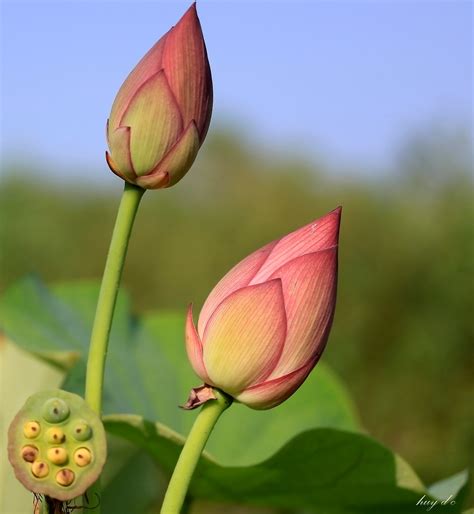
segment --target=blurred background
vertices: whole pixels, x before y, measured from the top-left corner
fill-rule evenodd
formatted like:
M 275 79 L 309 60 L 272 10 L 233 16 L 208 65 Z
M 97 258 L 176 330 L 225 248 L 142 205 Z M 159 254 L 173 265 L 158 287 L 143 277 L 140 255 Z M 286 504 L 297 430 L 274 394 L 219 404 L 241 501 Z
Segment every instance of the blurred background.
M 428 484 L 465 468 L 474 452 L 473 419 L 473 266 L 474 260 L 472 146 L 472 3 L 465 1 L 341 2 L 202 2 L 197 3 L 214 77 L 215 109 L 209 135 L 190 174 L 172 190 L 146 193 L 137 221 L 123 278 L 137 313 L 160 308 L 185 309 L 190 300 L 200 306 L 215 283 L 233 265 L 257 247 L 326 213 L 339 204 L 343 205 L 340 264 L 340 287 L 335 323 L 325 357 L 347 383 L 358 404 L 367 431 L 407 459 Z M 137 61 L 189 6 L 182 2 L 2 2 L 2 164 L 0 188 L 0 290 L 4 290 L 25 274 L 35 273 L 48 282 L 100 278 L 122 184 L 105 166 L 105 122 L 117 89 Z

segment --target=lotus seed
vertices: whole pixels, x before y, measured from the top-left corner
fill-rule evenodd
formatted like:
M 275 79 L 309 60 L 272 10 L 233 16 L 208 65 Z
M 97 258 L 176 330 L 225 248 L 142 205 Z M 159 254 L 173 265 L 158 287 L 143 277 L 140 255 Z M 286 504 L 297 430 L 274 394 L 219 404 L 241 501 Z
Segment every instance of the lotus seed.
M 34 462 L 39 452 L 37 447 L 28 445 L 29 446 L 24 446 L 21 451 L 21 455 L 24 461 L 29 462 Z
M 79 448 L 74 454 L 74 461 L 79 467 L 83 467 L 88 465 L 91 461 L 92 457 L 91 452 L 86 448 Z
M 90 426 L 84 421 L 80 421 L 74 426 L 73 433 L 73 437 L 78 441 L 85 441 L 91 438 L 92 434 L 92 430 Z
M 34 421 L 31 421 L 24 424 L 24 433 L 25 437 L 30 438 L 30 439 L 35 438 L 39 435 L 40 431 L 40 426 L 38 422 Z
M 58 423 L 63 421 L 70 415 L 70 410 L 68 406 L 65 401 L 59 398 L 50 398 L 43 406 L 42 415 L 45 420 L 51 423 Z
M 57 444 L 63 443 L 65 440 L 65 435 L 62 429 L 57 427 L 51 427 L 46 433 L 47 441 L 48 443 Z
M 47 450 L 47 457 L 49 461 L 55 464 L 60 465 L 64 464 L 66 463 L 68 459 L 68 455 L 66 449 L 61 447 L 54 447 Z
M 67 468 L 60 470 L 56 475 L 56 482 L 61 485 L 63 486 L 67 486 L 71 485 L 74 480 L 75 476 L 74 472 L 71 470 Z
M 48 464 L 42 461 L 35 461 L 32 465 L 31 470 L 34 476 L 38 478 L 42 478 L 47 476 L 49 472 L 49 468 Z

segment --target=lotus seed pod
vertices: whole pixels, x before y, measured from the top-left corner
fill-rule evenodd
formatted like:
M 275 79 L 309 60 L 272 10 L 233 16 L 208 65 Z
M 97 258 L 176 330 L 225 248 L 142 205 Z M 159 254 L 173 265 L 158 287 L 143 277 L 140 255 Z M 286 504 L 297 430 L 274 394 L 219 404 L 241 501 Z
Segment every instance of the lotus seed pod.
M 59 447 L 55 447 L 53 448 L 49 448 L 47 451 L 47 457 L 49 461 L 55 464 L 60 465 L 65 464 L 68 460 L 68 454 L 65 448 Z
M 40 426 L 38 422 L 34 421 L 30 421 L 26 423 L 25 422 L 23 433 L 24 431 L 24 436 L 29 439 L 31 439 L 35 438 L 39 435 L 40 431 Z
M 83 447 L 84 448 L 80 448 L 75 452 L 74 457 L 74 461 L 78 466 L 82 467 L 86 466 L 90 463 L 92 459 L 92 455 L 88 449 Z
M 52 444 L 59 444 L 63 443 L 65 439 L 65 435 L 63 430 L 61 428 L 57 427 L 53 427 L 49 429 L 48 429 L 46 433 L 47 441 L 48 442 Z
M 35 493 L 45 495 L 59 501 L 67 501 L 83 494 L 99 477 L 106 459 L 106 440 L 104 428 L 100 419 L 80 396 L 60 390 L 55 390 L 38 393 L 30 397 L 10 425 L 8 436 L 8 454 L 17 478 L 26 488 Z

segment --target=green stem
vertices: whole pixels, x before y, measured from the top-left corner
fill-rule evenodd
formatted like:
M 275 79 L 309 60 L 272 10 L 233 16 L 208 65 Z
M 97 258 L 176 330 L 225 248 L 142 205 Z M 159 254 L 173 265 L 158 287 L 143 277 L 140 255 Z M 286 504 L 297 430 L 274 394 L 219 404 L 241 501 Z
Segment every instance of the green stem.
M 124 189 L 118 211 L 103 275 L 90 341 L 86 375 L 85 398 L 93 410 L 101 417 L 102 399 L 105 365 L 109 337 L 123 268 L 133 224 L 141 199 L 145 190 L 125 182 Z M 87 491 L 93 505 L 98 501 L 98 506 L 88 509 L 88 514 L 100 514 L 100 496 L 101 488 L 100 479 Z M 84 495 L 83 501 L 85 505 L 86 498 Z
M 85 398 L 93 410 L 100 416 L 102 408 L 102 399 L 103 381 L 109 336 L 123 268 L 131 232 L 141 198 L 145 190 L 126 182 L 120 204 L 105 266 L 91 335 L 86 375 Z
M 232 399 L 220 391 L 214 390 L 217 400 L 210 400 L 204 404 L 190 431 L 175 468 L 167 489 L 161 510 L 161 514 L 179 514 L 183 506 L 192 477 L 199 460 L 202 452 L 215 425 L 220 416 L 232 403 Z

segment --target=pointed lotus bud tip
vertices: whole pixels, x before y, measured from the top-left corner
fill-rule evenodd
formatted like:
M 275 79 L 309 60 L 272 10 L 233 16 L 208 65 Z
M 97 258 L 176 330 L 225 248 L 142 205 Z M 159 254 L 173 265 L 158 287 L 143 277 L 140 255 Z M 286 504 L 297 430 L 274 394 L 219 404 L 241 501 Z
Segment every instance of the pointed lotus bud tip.
M 329 212 L 324 216 L 320 218 L 317 220 L 315 221 L 318 221 L 326 219 L 333 217 L 339 220 L 341 220 L 340 219 L 342 215 L 342 206 L 338 206 Z
M 196 2 L 193 2 L 190 6 L 182 16 L 178 22 L 177 25 L 183 21 L 191 18 L 196 19 L 198 19 Z
M 337 207 L 332 211 L 328 214 L 331 214 L 337 217 L 337 225 L 336 229 L 337 233 L 337 241 L 339 237 L 340 223 L 341 223 L 342 211 L 342 207 L 341 205 Z
M 127 78 L 120 89 L 114 102 L 107 127 L 107 140 L 110 152 L 105 156 L 110 169 L 122 179 L 146 189 L 158 189 L 174 185 L 185 175 L 192 165 L 200 147 L 204 141 L 211 118 L 213 93 L 211 73 L 205 44 L 196 8 L 196 3 L 192 3 L 176 25 L 165 34 L 141 60 Z M 168 179 L 164 179 L 164 173 L 168 173 Z

